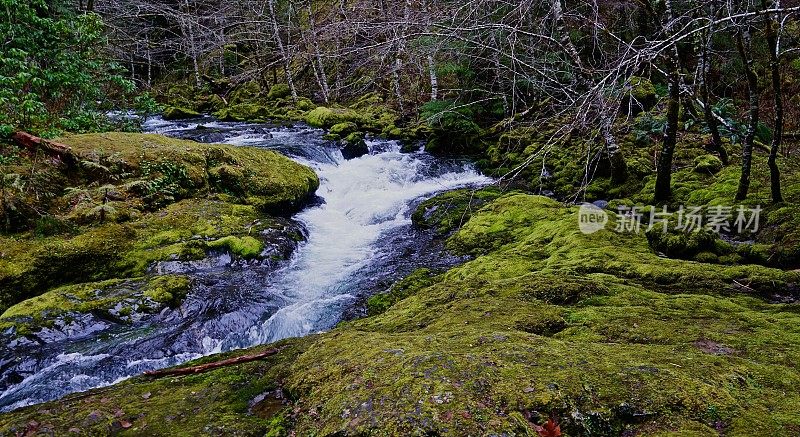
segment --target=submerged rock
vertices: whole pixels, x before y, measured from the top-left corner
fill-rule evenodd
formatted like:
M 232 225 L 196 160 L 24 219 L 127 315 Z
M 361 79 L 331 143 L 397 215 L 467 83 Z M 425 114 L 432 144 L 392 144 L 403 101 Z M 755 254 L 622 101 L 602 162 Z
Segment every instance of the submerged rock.
M 369 149 L 365 141 L 363 133 L 355 132 L 348 135 L 345 139 L 341 141 L 341 145 L 340 149 L 344 158 L 347 159 L 353 159 L 365 155 L 369 153 Z

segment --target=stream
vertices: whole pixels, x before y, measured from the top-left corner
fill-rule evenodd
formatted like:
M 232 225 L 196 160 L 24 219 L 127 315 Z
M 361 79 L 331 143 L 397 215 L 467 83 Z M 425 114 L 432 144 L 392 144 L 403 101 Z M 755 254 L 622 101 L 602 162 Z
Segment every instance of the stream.
M 421 150 L 402 154 L 398 142 L 368 138 L 369 154 L 346 161 L 336 144 L 323 139 L 324 131 L 300 125 L 219 122 L 210 118 L 173 122 L 156 117 L 145 121 L 144 128 L 148 132 L 206 142 L 274 149 L 314 169 L 321 179 L 316 201 L 294 216 L 291 220 L 307 237 L 282 264 L 260 263 L 233 263 L 227 254 L 199 263 L 164 262 L 152 267 L 154 272 L 176 272 L 193 275 L 196 285 L 179 308 L 165 311 L 140 323 L 96 326 L 98 322 L 86 322 L 85 334 L 77 336 L 52 334 L 44 344 L 0 344 L 0 412 L 59 398 L 64 395 L 112 384 L 147 371 L 176 365 L 203 356 L 327 330 L 340 320 L 363 315 L 363 300 L 419 267 L 447 267 L 462 261 L 445 253 L 430 233 L 413 228 L 410 218 L 416 204 L 439 192 L 462 187 L 480 186 L 492 182 L 463 161 L 437 159 Z

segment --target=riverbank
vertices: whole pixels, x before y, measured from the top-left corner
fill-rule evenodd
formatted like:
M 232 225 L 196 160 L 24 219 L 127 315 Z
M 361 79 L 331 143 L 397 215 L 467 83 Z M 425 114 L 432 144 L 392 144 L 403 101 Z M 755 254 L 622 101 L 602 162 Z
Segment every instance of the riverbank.
M 515 194 L 500 197 L 473 215 L 447 242 L 455 252 L 478 255 L 475 260 L 443 273 L 421 271 L 394 287 L 403 287 L 403 296 L 378 315 L 342 324 L 329 333 L 281 342 L 286 349 L 265 360 L 217 369 L 200 375 L 155 379 L 141 376 L 112 387 L 5 414 L 0 421 L 7 431 L 39 430 L 96 432 L 255 435 L 366 433 L 380 434 L 430 432 L 446 435 L 487 432 L 533 433 L 533 427 L 555 414 L 563 430 L 572 435 L 617 435 L 623 431 L 646 435 L 681 433 L 712 436 L 718 433 L 786 435 L 797 429 L 797 397 L 792 395 L 800 377 L 795 365 L 800 344 L 800 324 L 793 304 L 767 303 L 759 293 L 799 282 L 798 274 L 760 266 L 725 266 L 662 258 L 653 253 L 646 238 L 605 230 L 588 236 L 577 229 L 577 208 L 567 208 L 543 197 Z M 254 353 L 272 345 L 227 355 Z M 216 361 L 224 357 L 208 357 L 200 362 Z M 735 284 L 750 284 L 744 291 Z
M 341 323 L 328 332 L 205 358 L 185 366 L 254 354 L 279 346 L 280 352 L 264 359 L 220 368 L 196 375 L 163 378 L 137 377 L 114 386 L 3 414 L 0 427 L 11 432 L 64 432 L 74 429 L 91 433 L 151 434 L 302 435 L 415 434 L 460 435 L 486 433 L 534 434 L 537 427 L 553 416 L 568 435 L 720 435 L 793 435 L 800 427 L 797 392 L 800 339 L 797 311 L 799 275 L 794 269 L 796 248 L 791 218 L 797 207 L 800 177 L 793 162 L 782 163 L 787 203 L 768 205 L 766 178 L 754 177 L 751 198 L 741 206 L 754 209 L 764 201 L 759 231 L 748 235 L 678 232 L 645 226 L 637 233 L 614 230 L 626 218 L 616 216 L 617 207 L 650 207 L 653 169 L 621 186 L 601 175 L 586 190 L 587 198 L 600 200 L 609 222 L 594 234 L 580 231 L 580 208 L 528 193 L 494 189 L 453 191 L 421 203 L 413 217 L 415 225 L 434 231 L 453 255 L 474 259 L 450 269 L 421 268 L 367 301 L 368 317 Z M 688 144 L 695 137 L 689 132 L 679 165 L 668 224 L 676 225 L 678 205 L 701 206 L 704 214 L 734 198 L 737 164 L 715 165 L 701 146 Z M 559 182 L 562 192 L 581 187 L 574 161 L 548 162 L 548 183 Z M 634 163 L 656 146 L 628 144 L 625 149 Z M 583 143 L 563 143 L 569 154 L 580 155 Z M 762 166 L 764 157 L 756 155 L 756 166 Z

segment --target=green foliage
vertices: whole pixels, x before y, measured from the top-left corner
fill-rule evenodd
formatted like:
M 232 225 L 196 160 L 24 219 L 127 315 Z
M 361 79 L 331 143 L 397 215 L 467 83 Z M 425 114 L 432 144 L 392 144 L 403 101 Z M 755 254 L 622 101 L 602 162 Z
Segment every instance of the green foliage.
M 97 101 L 107 101 L 110 94 L 126 94 L 133 91 L 133 84 L 121 77 L 119 66 L 105 60 L 101 52 L 104 45 L 103 24 L 98 14 L 75 14 L 63 1 L 47 2 L 40 0 L 1 0 L 0 7 L 4 12 L 4 20 L 0 21 L 0 35 L 4 35 L 4 42 L 0 49 L 0 133 L 7 134 L 13 130 L 22 129 L 42 134 L 53 134 L 55 129 L 86 131 L 98 129 L 106 123 Z
M 169 202 L 180 198 L 186 194 L 186 190 L 191 187 L 192 181 L 185 166 L 180 163 L 172 161 L 165 160 L 156 162 L 148 161 L 143 161 L 140 168 L 143 176 L 150 177 L 147 183 L 147 196 L 159 201 L 163 200 Z
M 433 153 L 462 153 L 472 151 L 473 146 L 478 145 L 481 129 L 477 122 L 481 114 L 476 109 L 474 105 L 466 105 L 451 101 L 432 101 L 423 105 L 420 110 L 420 115 L 431 132 L 432 138 L 426 149 Z
M 642 145 L 648 145 L 652 143 L 652 138 L 663 134 L 666 124 L 666 118 L 662 116 L 654 116 L 648 112 L 644 112 L 635 119 L 633 130 L 634 139 L 637 144 Z

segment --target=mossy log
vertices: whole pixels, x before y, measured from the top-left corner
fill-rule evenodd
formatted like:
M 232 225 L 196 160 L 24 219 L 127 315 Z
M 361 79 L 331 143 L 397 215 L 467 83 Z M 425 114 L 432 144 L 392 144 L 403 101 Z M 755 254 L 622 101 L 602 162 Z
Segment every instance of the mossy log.
M 259 360 L 272 356 L 282 351 L 286 347 L 280 347 L 267 350 L 263 352 L 254 354 L 240 356 L 223 360 L 190 367 L 169 369 L 152 371 L 146 371 L 145 375 L 156 378 L 170 376 L 177 376 L 197 374 L 228 366 Z
M 48 155 L 57 157 L 69 165 L 71 165 L 77 162 L 71 147 L 61 143 L 44 139 L 22 131 L 18 131 L 11 137 L 15 142 L 32 152 L 42 151 Z

